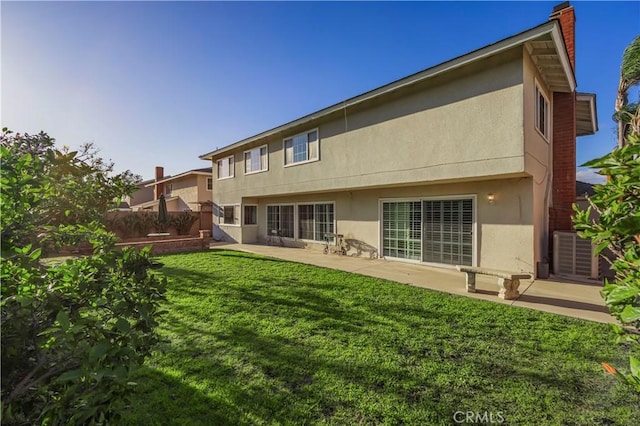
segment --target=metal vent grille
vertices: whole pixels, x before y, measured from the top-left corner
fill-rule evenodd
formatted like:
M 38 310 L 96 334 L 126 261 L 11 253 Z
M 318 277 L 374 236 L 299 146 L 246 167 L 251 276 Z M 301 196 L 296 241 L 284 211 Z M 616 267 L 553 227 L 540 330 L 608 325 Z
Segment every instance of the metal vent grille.
M 574 277 L 599 279 L 599 265 L 598 258 L 593 255 L 594 251 L 591 242 L 578 236 L 575 232 L 566 232 L 556 231 L 554 234 L 554 273 L 560 275 Z

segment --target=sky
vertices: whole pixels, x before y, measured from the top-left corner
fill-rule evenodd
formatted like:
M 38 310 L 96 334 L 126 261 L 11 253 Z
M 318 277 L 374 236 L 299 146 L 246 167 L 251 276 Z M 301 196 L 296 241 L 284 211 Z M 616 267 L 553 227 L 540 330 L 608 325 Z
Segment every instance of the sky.
M 20 133 L 48 132 L 59 144 L 74 148 L 91 141 L 100 149 L 100 157 L 114 161 L 116 171 L 130 170 L 146 179 L 153 178 L 155 166 L 164 166 L 166 176 L 211 165 L 199 156 L 510 36 L 547 21 L 553 7 L 561 1 L 543 2 L 172 2 L 55 2 L 1 1 L 0 5 L 1 125 Z M 619 78 L 620 61 L 625 48 L 640 32 L 640 2 L 573 2 L 576 15 L 576 75 L 578 91 L 596 93 L 599 127 L 597 135 L 578 138 L 577 164 L 608 153 L 615 145 L 615 124 L 611 119 Z M 579 180 L 594 181 L 593 171 L 579 168 Z M 637 90 L 630 100 L 637 100 Z

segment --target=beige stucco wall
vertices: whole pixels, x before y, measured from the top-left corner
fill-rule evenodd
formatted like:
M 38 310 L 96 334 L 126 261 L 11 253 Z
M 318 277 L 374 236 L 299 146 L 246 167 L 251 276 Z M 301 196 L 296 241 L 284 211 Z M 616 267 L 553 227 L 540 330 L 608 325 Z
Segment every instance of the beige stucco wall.
M 197 201 L 203 202 L 206 201 L 212 201 L 212 191 L 207 189 L 207 178 L 211 179 L 213 177 L 210 175 L 207 176 L 203 175 L 197 175 Z
M 479 266 L 516 271 L 535 272 L 535 262 L 540 260 L 541 234 L 545 218 L 535 213 L 545 201 L 540 186 L 541 169 L 532 163 L 541 155 L 537 142 L 525 143 L 533 126 L 533 106 L 522 108 L 534 99 L 527 80 L 532 71 L 519 48 L 399 91 L 391 97 L 366 103 L 289 131 L 262 139 L 234 151 L 235 169 L 233 178 L 213 181 L 213 206 L 248 203 L 258 205 L 258 227 L 215 225 L 219 237 L 245 243 L 264 240 L 266 233 L 266 204 L 330 201 L 335 203 L 336 231 L 380 249 L 379 199 L 388 198 L 419 198 L 441 196 L 474 195 L 477 201 L 476 262 Z M 317 128 L 320 136 L 320 161 L 284 167 L 283 138 Z M 243 151 L 265 144 L 269 147 L 269 166 L 266 172 L 243 175 Z M 485 198 L 488 193 L 496 194 L 496 202 L 490 205 Z M 216 171 L 215 160 L 228 156 L 228 152 L 213 158 L 214 176 Z
M 173 197 L 178 196 L 182 201 L 178 207 L 179 210 L 190 209 L 194 211 L 199 211 L 200 209 L 199 201 L 212 201 L 211 191 L 206 190 L 206 180 L 208 176 L 191 174 L 171 181 L 172 186 L 172 190 L 168 197 Z
M 507 174 L 524 176 L 524 156 L 522 122 L 522 50 L 515 49 L 507 53 L 493 57 L 401 91 L 391 97 L 351 108 L 336 115 L 235 150 L 235 178 L 214 181 L 214 201 L 223 204 L 234 203 L 241 197 L 364 188 L 373 186 L 402 185 L 443 180 L 488 178 Z M 320 138 L 320 161 L 284 167 L 283 138 L 318 127 Z M 269 171 L 244 175 L 242 167 L 243 150 L 266 144 L 269 149 Z
M 545 82 L 529 55 L 525 51 L 523 63 L 523 95 L 525 158 L 525 171 L 532 176 L 533 199 L 534 247 L 536 259 L 543 260 L 547 253 L 548 243 L 548 212 L 551 195 L 552 169 L 552 133 L 550 132 L 548 140 L 535 128 L 535 91 L 536 83 L 545 94 L 550 105 L 549 128 L 553 129 L 553 99 L 552 92 L 546 87 Z
M 123 201 L 127 201 L 130 206 L 134 206 L 150 201 L 154 199 L 154 187 L 148 187 L 142 186 L 137 189 L 130 197 L 125 197 Z
M 381 251 L 380 230 L 380 200 L 418 199 L 447 196 L 447 197 L 470 196 L 475 199 L 476 225 L 475 235 L 476 253 L 475 261 L 478 266 L 516 271 L 534 272 L 536 259 L 534 251 L 533 208 L 532 178 L 517 178 L 441 185 L 427 185 L 393 188 L 346 191 L 328 193 L 246 199 L 245 204 L 258 204 L 258 226 L 248 227 L 217 225 L 228 240 L 246 243 L 264 242 L 267 234 L 266 230 L 267 204 L 289 204 L 319 202 L 334 202 L 336 232 L 344 234 L 346 239 L 359 240 Z M 490 192 L 496 196 L 493 204 L 488 202 L 487 196 Z M 301 246 L 299 242 L 288 240 L 286 244 Z M 310 246 L 315 244 L 307 242 Z

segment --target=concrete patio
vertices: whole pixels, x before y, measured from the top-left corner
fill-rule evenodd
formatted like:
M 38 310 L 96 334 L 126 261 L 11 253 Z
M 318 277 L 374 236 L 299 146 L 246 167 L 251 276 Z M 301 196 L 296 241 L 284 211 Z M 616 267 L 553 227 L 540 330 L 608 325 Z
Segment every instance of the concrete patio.
M 375 277 L 433 290 L 505 304 L 518 307 L 534 309 L 581 319 L 607 323 L 616 323 L 615 319 L 609 314 L 599 293 L 602 286 L 600 283 L 589 283 L 562 281 L 555 279 L 529 281 L 522 280 L 519 290 L 521 295 L 515 300 L 503 300 L 498 298 L 497 278 L 481 275 L 476 275 L 476 293 L 467 293 L 465 287 L 465 275 L 453 269 L 437 268 L 417 264 L 362 257 L 341 256 L 334 254 L 324 255 L 321 251 L 310 249 L 234 243 L 212 243 L 210 248 L 244 251 L 271 257 Z

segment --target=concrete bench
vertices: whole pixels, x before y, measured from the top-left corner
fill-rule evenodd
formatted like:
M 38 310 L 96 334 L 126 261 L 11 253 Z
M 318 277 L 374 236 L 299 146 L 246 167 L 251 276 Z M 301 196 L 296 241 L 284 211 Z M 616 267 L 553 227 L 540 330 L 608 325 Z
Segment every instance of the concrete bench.
M 505 271 L 491 270 L 483 268 L 470 266 L 456 265 L 457 270 L 466 274 L 466 286 L 467 292 L 475 292 L 475 275 L 478 274 L 493 276 L 498 277 L 498 285 L 500 290 L 498 295 L 501 299 L 512 300 L 519 297 L 519 293 L 518 288 L 520 284 L 520 279 L 527 279 L 531 278 L 531 274 L 521 273 L 513 273 Z

